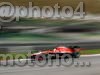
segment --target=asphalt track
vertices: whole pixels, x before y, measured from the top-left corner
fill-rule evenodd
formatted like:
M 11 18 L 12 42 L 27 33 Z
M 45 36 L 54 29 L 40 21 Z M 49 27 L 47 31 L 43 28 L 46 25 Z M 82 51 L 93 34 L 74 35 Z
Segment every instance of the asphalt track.
M 43 67 L 40 67 L 36 65 L 37 66 L 26 66 L 22 67 L 16 66 L 10 67 L 12 66 L 1 66 L 0 69 L 0 75 L 100 75 L 100 56 L 86 56 L 84 57 L 80 57 L 79 59 L 75 59 L 74 63 L 74 64 L 68 67 L 62 66 L 59 67 L 55 65 L 55 64 L 51 67 L 47 65 Z M 81 62 L 85 62 L 87 65 L 83 66 L 81 63 Z M 78 66 L 75 64 L 76 62 L 80 62 L 80 64 Z M 88 63 L 88 62 L 92 63 L 88 65 Z M 23 62 L 25 61 L 23 60 L 22 60 Z

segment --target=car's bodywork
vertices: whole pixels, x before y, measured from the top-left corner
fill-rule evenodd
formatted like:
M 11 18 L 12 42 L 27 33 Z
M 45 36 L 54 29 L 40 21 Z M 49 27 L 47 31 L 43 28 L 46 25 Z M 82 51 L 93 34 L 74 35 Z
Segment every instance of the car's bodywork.
M 77 46 L 74 46 L 74 47 L 65 47 L 65 46 L 60 46 L 53 49 L 53 50 L 45 50 L 45 51 L 40 51 L 40 52 L 34 53 L 31 55 L 31 59 L 38 59 L 38 60 L 43 60 L 45 58 L 45 59 L 48 59 L 51 58 L 52 59 L 60 58 L 61 59 L 63 57 L 63 54 L 64 56 L 68 56 L 69 57 L 70 56 L 70 57 L 72 57 L 72 58 L 79 58 L 80 57 L 80 47 Z M 68 55 L 69 55 L 69 56 Z M 45 56 L 45 57 L 44 56 Z M 48 57 L 49 56 L 49 57 Z

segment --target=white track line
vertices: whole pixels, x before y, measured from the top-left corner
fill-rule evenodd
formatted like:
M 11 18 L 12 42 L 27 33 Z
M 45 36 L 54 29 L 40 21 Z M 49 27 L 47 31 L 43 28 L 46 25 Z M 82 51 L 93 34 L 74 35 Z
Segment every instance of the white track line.
M 90 55 L 81 55 L 81 57 L 89 57 L 96 56 L 100 56 L 100 54 L 92 54 Z

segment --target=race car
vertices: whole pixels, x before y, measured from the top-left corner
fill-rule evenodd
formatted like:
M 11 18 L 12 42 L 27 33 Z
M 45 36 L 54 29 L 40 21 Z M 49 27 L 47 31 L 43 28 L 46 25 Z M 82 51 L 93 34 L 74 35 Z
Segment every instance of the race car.
M 57 47 L 52 50 L 48 50 L 42 51 L 35 53 L 32 54 L 30 58 L 33 60 L 44 60 L 44 59 L 48 60 L 49 58 L 54 59 L 59 58 L 60 59 L 64 56 L 66 56 L 67 59 L 69 56 L 73 58 L 79 58 L 80 56 L 80 50 L 81 50 L 79 46 L 71 46 L 67 47 L 63 46 L 58 46 L 60 47 Z M 49 57 L 48 58 L 48 56 L 49 56 Z

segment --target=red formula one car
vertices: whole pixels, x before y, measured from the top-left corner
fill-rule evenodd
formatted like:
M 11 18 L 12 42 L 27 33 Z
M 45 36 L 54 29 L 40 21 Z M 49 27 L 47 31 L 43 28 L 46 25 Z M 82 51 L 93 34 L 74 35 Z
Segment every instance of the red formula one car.
M 59 46 L 59 47 L 52 49 L 54 50 L 49 50 L 41 51 L 37 53 L 35 53 L 31 55 L 31 59 L 33 60 L 37 59 L 38 60 L 44 60 L 44 55 L 46 60 L 47 59 L 48 61 L 49 58 L 53 59 L 60 58 L 61 59 L 63 55 L 67 55 L 68 56 L 69 55 L 73 58 L 79 58 L 80 56 L 80 47 L 76 46 L 72 47 L 73 46 L 67 47 L 63 46 Z M 49 56 L 49 57 L 48 58 L 48 56 Z

